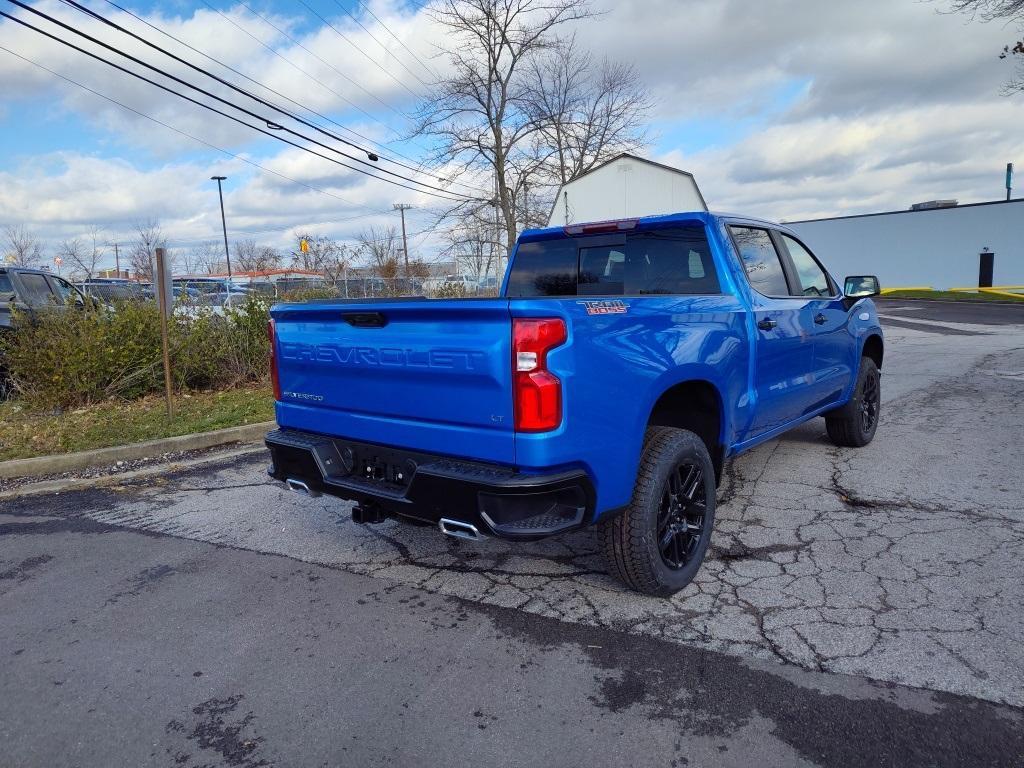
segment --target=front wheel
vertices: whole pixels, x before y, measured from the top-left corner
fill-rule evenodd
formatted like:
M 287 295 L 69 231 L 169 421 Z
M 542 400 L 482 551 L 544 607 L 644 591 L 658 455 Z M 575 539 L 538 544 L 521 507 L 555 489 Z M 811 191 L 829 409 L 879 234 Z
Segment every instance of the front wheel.
M 860 362 L 857 379 L 851 399 L 846 405 L 825 415 L 827 434 L 835 445 L 845 447 L 861 447 L 870 443 L 876 432 L 880 415 L 880 406 L 881 384 L 879 371 L 874 361 L 868 357 L 863 357 Z
M 599 523 L 599 534 L 610 572 L 634 590 L 649 595 L 667 597 L 684 588 L 696 576 L 709 545 L 715 510 L 716 493 L 714 469 L 708 450 L 701 438 L 687 430 L 663 427 L 648 429 L 632 500 L 624 511 Z

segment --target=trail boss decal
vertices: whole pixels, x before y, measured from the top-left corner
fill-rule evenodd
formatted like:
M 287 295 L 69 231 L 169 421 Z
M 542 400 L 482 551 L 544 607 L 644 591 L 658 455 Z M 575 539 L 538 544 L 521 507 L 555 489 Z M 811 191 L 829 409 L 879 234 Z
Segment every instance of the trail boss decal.
M 597 315 L 624 314 L 628 312 L 629 306 L 621 300 L 596 300 L 592 301 L 578 301 L 577 303 L 584 306 L 588 315 Z

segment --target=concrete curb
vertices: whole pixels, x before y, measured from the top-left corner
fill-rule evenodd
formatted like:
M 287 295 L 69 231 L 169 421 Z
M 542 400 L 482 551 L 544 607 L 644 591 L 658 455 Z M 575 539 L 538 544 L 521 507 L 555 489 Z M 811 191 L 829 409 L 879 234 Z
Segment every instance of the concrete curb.
M 0 502 L 24 497 L 97 487 L 107 487 L 117 485 L 152 476 L 162 475 L 208 464 L 263 452 L 265 448 L 260 445 L 249 445 L 244 447 L 228 451 L 214 453 L 194 458 L 148 466 L 138 470 L 90 478 L 68 478 L 28 483 L 0 493 Z
M 263 422 L 211 431 L 74 453 L 61 454 L 0 462 L 0 478 L 16 478 L 63 473 L 98 466 L 106 466 L 117 462 L 156 456 L 161 454 L 205 449 L 233 442 L 251 443 L 261 441 L 266 433 L 275 428 L 275 422 Z

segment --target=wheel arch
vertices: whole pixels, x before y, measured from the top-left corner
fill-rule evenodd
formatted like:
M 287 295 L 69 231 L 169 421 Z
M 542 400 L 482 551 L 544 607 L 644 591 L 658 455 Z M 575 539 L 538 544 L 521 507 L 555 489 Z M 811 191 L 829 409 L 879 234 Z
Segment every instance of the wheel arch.
M 705 379 L 692 379 L 671 385 L 654 402 L 648 417 L 647 427 L 659 426 L 686 429 L 698 435 L 706 445 L 715 469 L 716 483 L 720 482 L 724 464 L 725 450 L 725 422 L 722 396 L 718 388 L 711 382 Z
M 879 370 L 881 370 L 884 356 L 884 343 L 881 336 L 875 332 L 865 338 L 862 348 L 862 356 L 868 357 L 874 361 Z

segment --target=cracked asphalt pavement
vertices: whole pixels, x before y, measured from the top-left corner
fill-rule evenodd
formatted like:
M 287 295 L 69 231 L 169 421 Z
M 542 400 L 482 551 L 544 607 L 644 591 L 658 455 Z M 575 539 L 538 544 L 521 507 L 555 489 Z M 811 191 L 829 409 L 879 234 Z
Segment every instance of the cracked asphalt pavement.
M 536 543 L 460 542 L 426 527 L 354 525 L 344 501 L 296 495 L 265 479 L 265 459 L 258 456 L 110 488 L 0 502 L 0 748 L 13 765 L 304 765 L 439 764 L 517 764 L 786 765 L 1022 765 L 1024 750 L 1024 473 L 1018 443 L 1024 424 L 1024 317 L 882 302 L 887 334 L 882 420 L 874 443 L 860 450 L 833 448 L 817 420 L 734 461 L 721 487 L 712 551 L 695 583 L 669 601 L 629 593 L 605 574 L 592 531 Z

